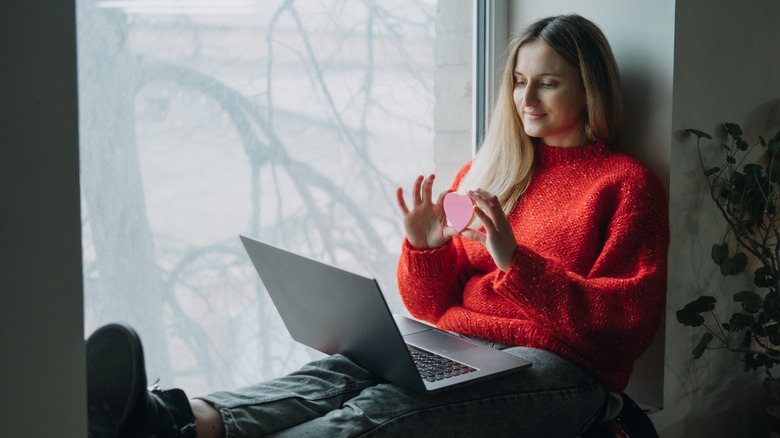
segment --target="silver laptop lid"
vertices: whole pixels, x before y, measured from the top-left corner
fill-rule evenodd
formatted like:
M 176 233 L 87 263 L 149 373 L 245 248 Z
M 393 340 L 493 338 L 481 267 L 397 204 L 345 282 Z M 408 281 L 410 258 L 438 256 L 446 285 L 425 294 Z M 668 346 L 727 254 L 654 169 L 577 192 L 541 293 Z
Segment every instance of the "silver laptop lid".
M 361 366 L 383 378 L 414 390 L 425 391 L 425 387 L 410 356 L 399 330 L 375 280 L 301 256 L 245 236 L 239 236 L 264 285 L 293 339 L 329 355 L 342 354 Z M 349 316 L 345 318 L 345 308 Z

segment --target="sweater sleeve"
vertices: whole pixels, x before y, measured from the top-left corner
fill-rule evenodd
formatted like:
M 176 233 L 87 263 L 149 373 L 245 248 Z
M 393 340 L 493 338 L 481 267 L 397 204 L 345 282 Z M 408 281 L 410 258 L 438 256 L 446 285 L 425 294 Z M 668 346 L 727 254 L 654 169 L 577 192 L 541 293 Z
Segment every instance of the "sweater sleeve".
M 435 324 L 438 320 L 450 307 L 462 304 L 463 288 L 471 271 L 467 255 L 459 239 L 452 239 L 445 245 L 437 249 L 420 251 L 415 249 L 404 239 L 397 270 L 398 287 L 403 302 L 410 314 L 416 318 Z M 470 168 L 471 163 L 467 163 L 457 174 L 451 187 L 454 191 Z
M 594 264 L 586 275 L 574 273 L 558 260 L 542 257 L 526 247 L 520 246 L 507 273 L 499 273 L 494 280 L 494 291 L 520 306 L 537 324 L 553 327 L 563 342 L 581 351 L 593 349 L 595 339 L 607 350 L 620 346 L 620 351 L 633 348 L 638 353 L 646 348 L 661 318 L 666 292 L 667 268 L 667 254 L 669 241 L 668 202 L 665 190 L 655 175 L 648 174 L 628 186 L 623 187 L 612 216 L 607 222 L 604 243 Z
M 402 252 L 399 262 L 397 275 L 400 295 L 409 313 L 416 318 L 435 324 L 442 315 L 451 307 L 459 305 L 462 301 L 463 286 L 465 281 L 463 268 L 467 263 L 464 255 L 459 256 L 459 246 L 452 240 L 442 247 L 432 250 L 419 251 L 414 249 L 405 238 L 403 245 Z

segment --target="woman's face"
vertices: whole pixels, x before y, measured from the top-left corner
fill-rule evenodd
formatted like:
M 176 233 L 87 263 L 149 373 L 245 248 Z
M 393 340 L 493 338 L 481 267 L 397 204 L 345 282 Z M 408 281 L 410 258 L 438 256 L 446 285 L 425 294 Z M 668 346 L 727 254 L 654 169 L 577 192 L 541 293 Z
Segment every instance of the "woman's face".
M 556 53 L 547 43 L 537 40 L 523 45 L 518 51 L 514 71 L 514 86 L 513 97 L 516 109 L 522 121 L 526 135 L 540 139 L 545 144 L 552 146 L 565 147 L 581 146 L 587 143 L 584 127 L 586 99 L 579 71 Z

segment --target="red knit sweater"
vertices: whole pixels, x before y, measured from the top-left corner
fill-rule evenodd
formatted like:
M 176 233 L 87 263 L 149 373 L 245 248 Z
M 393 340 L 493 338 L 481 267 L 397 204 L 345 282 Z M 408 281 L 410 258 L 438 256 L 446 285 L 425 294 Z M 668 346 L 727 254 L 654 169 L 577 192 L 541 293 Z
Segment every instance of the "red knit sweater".
M 459 236 L 436 250 L 416 251 L 405 240 L 398 268 L 398 281 L 402 299 L 412 315 L 446 329 L 494 341 L 552 351 L 578 364 L 601 381 L 609 391 L 623 392 L 636 359 L 650 344 L 664 310 L 669 236 L 667 195 L 661 182 L 651 170 L 636 160 L 603 144 L 574 148 L 538 147 L 532 183 L 508 216 L 519 246 L 506 274 L 498 269 L 484 246 Z M 469 164 L 460 171 L 453 185 L 457 186 L 468 169 Z

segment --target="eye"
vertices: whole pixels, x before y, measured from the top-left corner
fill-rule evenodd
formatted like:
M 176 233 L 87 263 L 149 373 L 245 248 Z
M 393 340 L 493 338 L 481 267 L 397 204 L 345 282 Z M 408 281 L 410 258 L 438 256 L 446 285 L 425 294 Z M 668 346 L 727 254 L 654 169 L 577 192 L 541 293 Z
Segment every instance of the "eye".
M 548 83 L 540 83 L 539 85 L 541 88 L 550 89 L 554 87 L 555 85 L 556 84 Z

